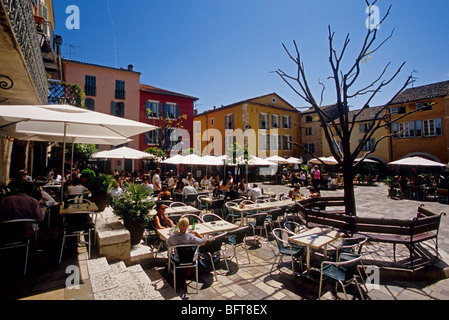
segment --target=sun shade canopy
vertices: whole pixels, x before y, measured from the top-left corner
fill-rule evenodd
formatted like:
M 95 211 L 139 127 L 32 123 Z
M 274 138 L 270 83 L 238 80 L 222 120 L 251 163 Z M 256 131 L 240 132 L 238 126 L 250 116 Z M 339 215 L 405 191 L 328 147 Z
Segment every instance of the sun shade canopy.
M 16 105 L 5 105 L 0 107 L 0 132 L 15 138 L 23 140 L 60 142 L 103 144 L 119 145 L 131 141 L 129 138 L 143 133 L 157 129 L 158 127 L 135 121 L 89 110 L 67 105 Z

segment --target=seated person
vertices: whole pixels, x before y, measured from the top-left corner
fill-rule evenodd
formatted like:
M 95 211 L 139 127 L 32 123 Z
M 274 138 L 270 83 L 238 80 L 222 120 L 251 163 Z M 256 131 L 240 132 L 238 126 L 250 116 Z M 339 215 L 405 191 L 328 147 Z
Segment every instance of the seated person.
M 153 190 L 153 185 L 149 183 L 148 179 L 147 178 L 143 180 L 143 185 L 144 185 L 146 189 L 150 191 L 150 194 Z
M 186 184 L 182 190 L 181 194 L 182 194 L 183 197 L 186 197 L 188 195 L 194 195 L 198 194 L 197 190 L 190 184 Z
M 250 200 L 255 201 L 260 197 L 262 197 L 262 192 L 260 188 L 259 188 L 257 184 L 253 184 L 253 187 L 250 191 L 249 189 L 248 196 L 252 199 Z
M 168 191 L 168 186 L 163 184 L 161 192 L 159 193 L 157 201 L 158 200 L 171 200 L 171 193 L 172 192 Z
M 40 207 L 38 200 L 30 196 L 32 193 L 34 188 L 34 184 L 29 182 L 25 182 L 18 186 L 17 193 L 3 198 L 0 202 L 0 221 L 14 220 L 21 219 L 34 219 L 38 222 L 42 222 L 44 220 L 45 216 Z M 25 232 L 25 236 L 29 236 L 33 234 L 33 230 L 34 226 L 30 224 L 26 233 Z
M 67 189 L 68 193 L 69 196 L 78 195 L 83 195 L 89 192 L 89 189 L 82 185 L 81 180 L 81 179 L 77 177 L 72 180 L 72 185 L 69 185 Z
M 167 182 L 169 191 L 174 191 L 176 187 L 177 183 L 177 177 L 170 177 Z
M 310 187 L 309 192 L 310 190 L 310 194 L 308 198 L 310 199 L 311 198 L 316 198 L 321 196 L 321 194 L 317 191 L 316 190 L 314 187 Z
M 231 185 L 228 192 L 227 191 L 227 196 L 229 199 L 230 200 L 234 200 L 239 198 L 239 196 L 238 189 L 236 184 L 231 184 Z
M 238 188 L 238 192 L 239 196 L 241 195 L 246 196 L 247 194 L 247 190 L 246 186 L 244 182 L 240 182 Z
M 296 200 L 300 198 L 301 196 L 300 192 L 300 188 L 299 186 L 295 186 L 294 189 L 290 190 L 288 195 L 292 200 Z
M 118 181 L 114 179 L 112 182 L 110 190 L 108 192 L 110 195 L 114 197 L 120 195 L 122 192 L 123 194 L 123 189 L 121 188 L 119 183 Z
M 166 242 L 167 247 L 179 245 L 189 244 L 193 244 L 204 245 L 206 241 L 200 234 L 195 231 L 191 231 L 187 232 L 189 225 L 189 220 L 185 217 L 180 219 L 178 223 L 179 231 L 175 231 L 169 238 Z M 175 261 L 179 261 L 178 258 L 176 250 L 174 257 Z
M 40 206 L 43 207 L 49 207 L 56 203 L 56 201 L 45 191 L 40 187 L 38 188 L 34 188 L 32 195 L 31 193 L 31 197 L 32 197 L 39 201 Z
M 184 187 L 184 183 L 182 181 L 178 181 L 174 192 L 177 193 L 182 193 L 182 191 Z
M 223 196 L 224 198 L 225 194 L 221 189 L 219 185 L 216 185 L 212 193 L 213 198 L 219 198 Z
M 165 209 L 168 207 L 164 204 L 160 202 L 156 204 L 156 212 L 157 212 L 153 219 L 153 224 L 156 229 L 161 229 L 174 227 L 173 221 L 166 216 L 165 213 Z
M 207 178 L 207 175 L 204 175 L 203 179 L 200 182 L 200 184 L 201 188 L 205 189 L 209 189 L 211 185 L 211 181 Z

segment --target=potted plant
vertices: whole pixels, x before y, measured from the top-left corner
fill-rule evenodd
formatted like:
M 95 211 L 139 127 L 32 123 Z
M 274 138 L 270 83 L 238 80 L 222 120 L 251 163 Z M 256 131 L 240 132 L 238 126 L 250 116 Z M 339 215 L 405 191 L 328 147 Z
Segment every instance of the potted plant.
M 103 211 L 110 202 L 110 198 L 108 192 L 111 188 L 113 177 L 106 174 L 99 174 L 90 177 L 90 181 L 88 183 L 88 188 L 92 194 L 92 199 L 95 203 L 100 211 Z
M 150 210 L 154 207 L 154 202 L 148 201 L 147 199 L 150 193 L 150 191 L 146 189 L 144 185 L 138 184 L 130 183 L 120 195 L 112 198 L 112 207 L 115 214 L 123 220 L 125 226 L 130 233 L 131 241 L 131 245 L 135 245 L 141 242 L 144 230 L 144 227 L 150 224 L 152 220 L 149 215 Z

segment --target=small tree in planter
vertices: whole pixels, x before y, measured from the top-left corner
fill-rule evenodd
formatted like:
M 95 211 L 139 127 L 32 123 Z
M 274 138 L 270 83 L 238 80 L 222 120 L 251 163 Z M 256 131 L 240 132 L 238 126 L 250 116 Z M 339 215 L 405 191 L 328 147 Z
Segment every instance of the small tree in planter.
M 150 210 L 154 207 L 155 203 L 147 200 L 150 193 L 150 191 L 146 189 L 144 185 L 138 184 L 130 183 L 121 195 L 112 198 L 112 208 L 114 209 L 114 213 L 123 220 L 125 227 L 129 230 L 131 238 L 131 246 L 140 243 L 144 231 L 144 227 L 150 224 L 152 220 L 149 215 Z
M 109 195 L 108 193 L 112 185 L 113 177 L 109 175 L 101 173 L 97 174 L 93 171 L 89 169 L 86 169 L 81 172 L 81 176 L 87 178 L 86 185 L 87 183 L 87 188 L 91 191 L 92 195 L 92 199 L 95 203 L 100 211 L 103 211 L 110 201 Z

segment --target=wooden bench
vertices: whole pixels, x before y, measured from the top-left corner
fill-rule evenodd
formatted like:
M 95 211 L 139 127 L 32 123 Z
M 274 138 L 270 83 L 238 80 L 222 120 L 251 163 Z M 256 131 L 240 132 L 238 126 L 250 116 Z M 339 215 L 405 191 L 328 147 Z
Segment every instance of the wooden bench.
M 376 242 L 390 243 L 393 244 L 394 254 L 394 259 L 396 259 L 396 244 L 402 244 L 409 248 L 411 265 L 413 270 L 413 254 L 417 243 L 429 240 L 434 240 L 435 244 L 435 251 L 437 256 L 439 256 L 438 247 L 438 237 L 441 218 L 446 213 L 435 214 L 426 209 L 421 205 L 418 209 L 417 216 L 410 220 L 396 219 L 384 219 L 374 218 L 354 217 L 354 232 L 368 237 L 369 241 Z
M 410 220 L 381 218 L 372 218 L 353 216 L 325 210 L 320 210 L 315 207 L 313 201 L 300 201 L 298 207 L 299 213 L 305 221 L 306 226 L 310 228 L 318 225 L 323 226 L 330 226 L 341 230 L 345 230 L 349 235 L 359 234 L 368 237 L 369 241 L 374 242 L 390 243 L 393 244 L 394 254 L 394 258 L 396 261 L 396 244 L 404 244 L 409 249 L 410 255 L 411 267 L 414 268 L 413 261 L 413 255 L 416 244 L 424 241 L 431 240 L 435 240 L 435 250 L 438 257 L 438 240 L 439 228 L 442 216 L 446 213 L 435 214 L 419 205 L 416 217 Z M 339 203 L 340 199 L 335 199 L 334 204 Z

